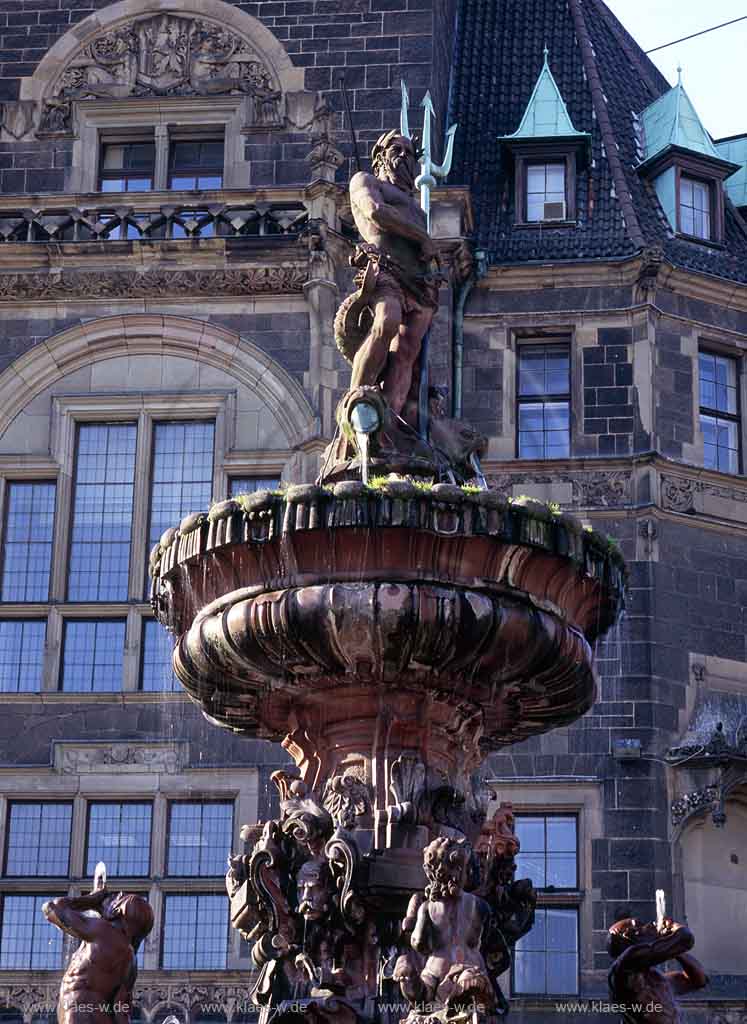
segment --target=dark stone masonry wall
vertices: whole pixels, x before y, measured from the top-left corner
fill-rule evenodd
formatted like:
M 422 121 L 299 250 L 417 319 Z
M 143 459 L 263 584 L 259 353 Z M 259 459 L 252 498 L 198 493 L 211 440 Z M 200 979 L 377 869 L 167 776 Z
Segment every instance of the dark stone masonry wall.
M 410 90 L 412 125 L 422 121 L 421 103 L 427 88 L 432 87 L 439 121 L 435 139 L 443 134 L 454 18 L 455 0 L 263 0 L 234 5 L 260 20 L 280 40 L 296 66 L 305 68 L 305 89 L 327 93 L 328 104 L 336 111 L 340 146 L 350 159 L 353 151 L 340 88 L 341 75 L 349 92 L 361 152 L 365 157 L 381 131 L 399 125 L 400 79 L 404 78 Z M 109 2 L 101 0 L 0 0 L 0 101 L 18 99 L 20 79 L 32 75 L 39 61 L 62 34 Z M 69 166 L 71 142 L 49 141 L 0 144 L 0 188 L 6 193 L 55 191 L 63 188 L 65 168 Z M 251 162 L 249 187 L 303 183 L 309 180 L 309 167 L 305 160 L 310 145 L 306 132 L 256 132 L 246 138 L 246 156 Z M 339 171 L 340 181 L 347 180 L 353 163 L 349 162 Z
M 304 371 L 308 370 L 310 346 L 308 313 L 303 312 L 289 313 L 276 311 L 257 313 L 201 315 L 195 308 L 188 314 L 195 319 L 204 319 L 235 332 L 255 345 L 274 359 L 302 384 Z M 2 320 L 2 343 L 0 347 L 0 372 L 33 346 L 83 322 L 79 315 L 44 319 L 13 317 Z
M 633 380 L 632 353 L 632 329 L 624 327 L 599 328 L 597 347 L 585 349 L 583 354 L 584 366 L 584 421 L 583 432 L 588 435 L 598 435 L 597 454 L 602 455 L 625 455 L 631 452 L 631 439 L 634 429 L 634 410 L 631 396 Z

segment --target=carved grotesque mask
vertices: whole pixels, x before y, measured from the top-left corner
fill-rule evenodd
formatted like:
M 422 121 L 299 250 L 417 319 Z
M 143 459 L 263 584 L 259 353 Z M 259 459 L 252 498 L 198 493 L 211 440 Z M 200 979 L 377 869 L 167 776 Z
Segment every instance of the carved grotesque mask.
M 326 882 L 326 873 L 324 864 L 310 859 L 302 866 L 297 876 L 298 897 L 300 914 L 307 920 L 312 921 L 319 920 L 327 912 L 329 905 L 329 900 Z

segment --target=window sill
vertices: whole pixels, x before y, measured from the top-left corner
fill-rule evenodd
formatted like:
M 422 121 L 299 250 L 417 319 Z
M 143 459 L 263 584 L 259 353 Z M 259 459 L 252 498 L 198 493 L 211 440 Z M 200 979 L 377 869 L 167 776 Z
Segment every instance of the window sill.
M 676 232 L 675 236 L 676 239 L 697 244 L 703 246 L 719 250 L 725 250 L 726 248 L 724 243 L 710 239 L 706 239 L 684 233 L 685 232 Z
M 530 221 L 514 221 L 514 228 L 537 228 L 546 230 L 551 229 L 567 229 L 577 227 L 577 220 L 564 219 L 566 220 Z
M 538 906 L 578 906 L 582 904 L 586 895 L 584 891 L 578 890 L 552 890 L 540 889 L 536 890 L 537 896 Z
M 120 691 L 104 693 L 95 691 L 36 691 L 0 693 L 0 705 L 5 704 L 49 703 L 78 704 L 83 702 L 102 703 L 144 703 L 187 702 L 189 698 L 185 691 Z

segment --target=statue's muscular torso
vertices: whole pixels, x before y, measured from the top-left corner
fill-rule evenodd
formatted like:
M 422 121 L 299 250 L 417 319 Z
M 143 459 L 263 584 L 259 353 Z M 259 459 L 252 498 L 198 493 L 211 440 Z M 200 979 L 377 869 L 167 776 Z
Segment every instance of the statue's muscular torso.
M 356 225 L 364 241 L 375 246 L 383 253 L 387 254 L 410 275 L 415 276 L 425 273 L 428 268 L 428 259 L 423 258 L 422 244 L 392 229 L 383 228 L 371 218 L 371 210 L 384 203 L 404 222 L 413 226 L 419 232 L 427 232 L 426 215 L 413 195 L 396 186 L 369 173 L 359 172 L 352 177 L 350 184 L 351 206 Z
M 111 991 L 112 979 L 130 978 L 134 972 L 134 952 L 132 946 L 124 932 L 112 924 L 102 920 L 99 924 L 102 937 L 91 942 L 83 941 L 73 955 L 61 983 L 58 1010 L 58 1024 L 111 1024 L 112 1018 L 106 1007 L 118 998 L 119 990 Z
M 669 979 L 656 968 L 650 968 L 637 972 L 613 972 L 610 979 L 614 1000 L 626 1004 L 629 1009 L 626 1019 L 637 1024 L 681 1024 L 681 1018 Z M 632 1010 L 635 1005 L 641 1009 Z

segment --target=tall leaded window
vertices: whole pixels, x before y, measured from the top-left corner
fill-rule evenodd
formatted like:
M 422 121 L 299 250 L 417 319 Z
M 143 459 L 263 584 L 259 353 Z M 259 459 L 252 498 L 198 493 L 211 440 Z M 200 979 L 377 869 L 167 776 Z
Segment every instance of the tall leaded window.
M 257 491 L 266 490 L 276 490 L 280 485 L 280 478 L 276 477 L 243 476 L 241 477 L 231 477 L 229 481 L 229 497 L 235 497 L 241 494 L 253 493 Z
M 81 424 L 78 429 L 76 467 L 71 538 L 68 596 L 69 601 L 123 601 L 127 599 L 137 428 L 135 424 Z
M 152 190 L 154 186 L 155 160 L 155 143 L 147 141 L 103 143 L 100 166 L 100 191 L 105 192 L 139 192 Z
M 100 620 L 84 620 L 68 619 L 64 624 L 61 682 L 62 691 L 99 692 L 116 692 L 122 689 L 123 663 L 126 627 L 126 621 L 122 619 Z
M 513 987 L 516 994 L 572 994 L 578 992 L 579 954 L 578 925 L 578 910 L 576 906 L 542 905 L 548 893 L 552 892 L 554 902 L 559 891 L 574 895 L 578 890 L 578 845 L 576 816 L 567 815 L 516 815 L 515 830 L 521 848 L 517 858 L 517 878 L 529 877 L 538 892 L 538 905 L 534 927 L 515 945 Z
M 141 689 L 145 691 L 180 691 L 180 684 L 173 671 L 172 664 L 172 657 L 174 646 L 173 638 L 156 620 L 146 619 L 143 624 L 142 661 L 141 666 Z
M 144 802 L 130 802 L 114 803 L 94 802 L 89 805 L 86 857 L 86 874 L 92 878 L 97 862 L 102 861 L 106 864 L 108 874 L 113 877 L 143 877 L 148 875 L 150 870 L 150 857 L 152 804 Z
M 167 874 L 179 876 L 220 876 L 225 873 L 226 851 L 231 848 L 233 820 L 233 805 L 228 802 L 174 802 L 170 804 L 167 858 Z
M 535 222 L 553 220 L 564 220 L 566 216 L 566 166 L 564 162 L 531 163 L 526 166 L 526 221 Z
M 62 933 L 48 924 L 42 913 L 42 905 L 55 897 L 48 895 L 6 895 L 2 899 L 0 931 L 0 970 L 58 970 L 62 965 Z
M 166 421 L 154 425 L 149 538 L 149 548 L 156 543 L 167 528 L 177 525 L 182 517 L 191 512 L 207 509 L 212 495 L 214 436 L 214 423 L 210 421 Z
M 39 692 L 42 686 L 42 680 L 46 631 L 46 620 L 0 619 L 0 693 Z
M 517 411 L 518 431 L 518 454 L 519 458 L 548 459 L 569 457 L 570 451 L 570 346 L 563 344 L 523 345 L 518 348 L 518 407 Z
M 7 487 L 7 506 L 3 555 L 1 599 L 5 602 L 47 602 L 49 594 L 49 584 L 54 525 L 55 496 L 56 488 L 54 482 L 10 482 Z
M 699 355 L 700 423 L 704 441 L 704 466 L 733 474 L 739 473 L 740 455 L 740 445 L 739 441 L 740 425 L 737 364 L 735 359 L 702 350 Z
M 221 970 L 226 968 L 228 929 L 228 904 L 224 896 L 211 894 L 177 895 L 165 895 L 164 924 L 161 968 L 181 970 Z
M 680 179 L 680 232 L 708 241 L 712 237 L 711 222 L 711 187 L 708 183 L 682 175 Z
M 67 876 L 69 869 L 70 843 L 72 816 L 72 804 L 61 802 L 12 802 L 9 807 L 8 824 L 8 836 L 6 843 L 5 876 L 35 876 L 40 877 Z
M 578 946 L 578 911 L 574 908 L 548 907 L 537 907 L 533 928 L 515 945 L 513 990 L 518 994 L 576 994 L 578 990 L 579 957 Z

